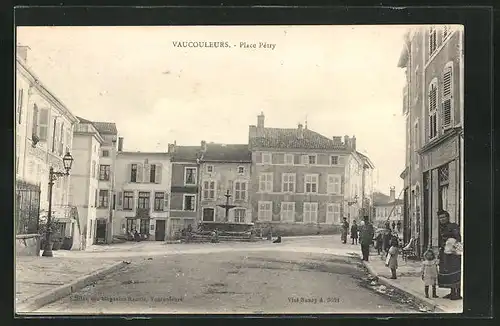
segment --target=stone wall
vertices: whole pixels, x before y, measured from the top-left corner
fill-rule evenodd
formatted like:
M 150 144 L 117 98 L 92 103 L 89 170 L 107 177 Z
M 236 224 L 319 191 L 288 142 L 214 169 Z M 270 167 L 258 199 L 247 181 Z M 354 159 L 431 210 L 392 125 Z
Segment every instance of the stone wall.
M 283 236 L 316 235 L 319 234 L 325 235 L 332 234 L 340 234 L 341 230 L 341 225 L 307 224 L 283 223 L 261 223 L 257 222 L 254 227 L 257 232 L 262 228 L 262 235 L 266 237 L 271 227 L 273 236 L 278 235 Z
M 24 235 L 16 235 L 16 256 L 40 256 L 40 247 L 41 243 L 40 239 L 40 235 L 36 234 L 28 234 Z

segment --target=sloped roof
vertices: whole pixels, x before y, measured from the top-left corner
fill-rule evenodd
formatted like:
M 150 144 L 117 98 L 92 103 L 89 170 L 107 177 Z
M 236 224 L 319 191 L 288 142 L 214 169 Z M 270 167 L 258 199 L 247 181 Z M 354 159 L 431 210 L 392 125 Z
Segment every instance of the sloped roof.
M 199 154 L 201 147 L 199 146 L 175 146 L 175 150 L 173 154 L 172 155 L 172 161 L 175 162 L 188 162 L 192 161 L 195 162 L 199 156 Z
M 210 143 L 206 145 L 207 149 L 203 156 L 203 161 L 210 162 L 208 161 L 229 162 L 251 162 L 252 157 L 249 148 L 247 144 L 216 144 Z
M 110 134 L 117 135 L 118 133 L 115 123 L 107 122 L 93 122 L 93 123 L 95 127 L 100 133 L 105 134 Z
M 342 143 L 336 143 L 331 139 L 309 129 L 303 129 L 303 138 L 298 138 L 298 130 L 295 128 L 264 128 L 264 133 L 263 137 L 255 137 L 250 139 L 250 143 L 252 147 L 274 148 L 315 149 L 340 150 L 346 149 L 346 145 Z
M 376 206 L 383 206 L 402 205 L 404 201 L 400 199 L 396 199 L 392 201 L 391 200 L 390 196 L 384 194 L 380 192 L 374 192 L 373 195 L 373 204 Z
M 358 151 L 355 152 L 365 161 L 365 162 L 370 168 L 374 168 L 374 164 L 373 163 L 367 156 L 363 154 Z
M 87 119 L 77 116 L 78 120 L 82 123 L 86 123 L 91 124 L 95 127 L 100 134 L 110 134 L 117 135 L 118 133 L 117 128 L 115 123 L 107 122 L 99 122 L 91 121 Z

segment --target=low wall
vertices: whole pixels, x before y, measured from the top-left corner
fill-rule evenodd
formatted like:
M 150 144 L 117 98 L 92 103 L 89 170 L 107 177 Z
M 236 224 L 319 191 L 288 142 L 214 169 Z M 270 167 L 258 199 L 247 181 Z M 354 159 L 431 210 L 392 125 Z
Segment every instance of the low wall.
M 24 235 L 16 235 L 16 256 L 40 256 L 40 249 L 41 243 L 39 234 L 28 234 Z
M 282 236 L 289 236 L 312 235 L 322 234 L 325 235 L 336 234 L 340 234 L 341 230 L 341 225 L 329 225 L 307 224 L 280 223 L 262 223 L 256 222 L 254 229 L 256 230 L 256 234 L 258 234 L 260 228 L 262 228 L 262 235 L 266 237 L 272 227 L 272 232 L 273 236 L 279 235 Z

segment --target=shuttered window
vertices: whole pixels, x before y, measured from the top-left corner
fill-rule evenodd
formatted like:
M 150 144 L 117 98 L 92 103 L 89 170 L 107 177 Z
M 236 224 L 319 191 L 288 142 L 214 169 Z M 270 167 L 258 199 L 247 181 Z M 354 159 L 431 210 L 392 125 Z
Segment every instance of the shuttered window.
M 32 131 L 32 135 L 34 135 L 38 136 L 38 122 L 39 110 L 36 104 L 34 104 L 33 109 L 33 114 Z
M 434 139 L 437 135 L 437 81 L 435 80 L 430 84 L 428 98 L 429 96 L 429 139 Z
M 23 89 L 19 89 L 18 93 L 17 106 L 17 118 L 18 124 L 21 124 L 22 120 L 22 115 L 23 97 Z
M 451 126 L 452 120 L 452 105 L 453 85 L 452 78 L 453 72 L 452 65 L 450 62 L 445 68 L 443 72 L 443 90 L 442 113 L 442 127 L 447 128 Z
M 48 137 L 49 119 L 49 113 L 48 109 L 40 109 L 39 113 L 38 124 L 38 134 L 39 138 L 43 141 L 47 141 Z
M 437 32 L 435 27 L 431 27 L 430 31 L 429 32 L 429 54 L 430 56 L 436 51 L 437 47 Z

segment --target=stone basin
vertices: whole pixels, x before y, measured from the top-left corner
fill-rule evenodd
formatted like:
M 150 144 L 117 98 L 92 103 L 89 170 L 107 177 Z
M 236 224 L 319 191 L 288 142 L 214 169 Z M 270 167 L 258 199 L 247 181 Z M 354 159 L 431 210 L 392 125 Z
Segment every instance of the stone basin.
M 200 222 L 199 225 L 201 231 L 212 231 L 216 229 L 223 232 L 248 232 L 253 229 L 254 225 L 253 223 L 245 223 L 223 222 Z

